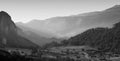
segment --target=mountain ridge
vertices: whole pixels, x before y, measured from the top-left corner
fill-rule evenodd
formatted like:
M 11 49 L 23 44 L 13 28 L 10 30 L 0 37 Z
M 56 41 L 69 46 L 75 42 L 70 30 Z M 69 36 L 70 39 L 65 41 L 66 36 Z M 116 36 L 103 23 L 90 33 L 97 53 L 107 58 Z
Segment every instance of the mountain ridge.
M 76 28 L 82 27 L 82 28 L 94 26 L 95 27 L 94 25 L 98 26 L 96 25 L 100 26 L 98 27 L 103 26 L 98 23 L 104 24 L 103 25 L 108 27 L 109 25 L 105 25 L 104 22 L 107 22 L 110 24 L 109 22 L 110 22 L 112 22 L 112 19 L 117 18 L 115 23 L 118 22 L 117 20 L 120 14 L 118 13 L 120 10 L 120 5 L 116 5 L 114 6 L 102 11 L 91 12 L 79 14 L 76 15 L 66 16 L 57 17 L 49 18 L 43 21 L 42 19 L 42 21 L 38 20 L 33 20 L 27 23 L 25 23 L 25 27 L 26 26 L 39 30 L 40 31 L 43 29 L 38 29 L 38 28 L 42 28 L 42 26 L 44 31 L 45 29 L 45 31 L 50 33 L 50 32 L 54 31 L 54 33 L 57 32 L 55 33 L 59 32 L 61 33 L 65 31 L 69 32 L 67 31 L 70 29 L 71 31 L 73 26 L 74 28 L 78 27 Z M 52 29 L 47 29 L 47 28 L 51 28 Z M 110 19 L 109 21 L 107 20 Z M 62 29 L 57 29 L 60 28 Z M 53 29 L 55 30 L 50 30 Z M 36 26 L 37 28 L 35 28 Z M 76 25 L 77 24 L 79 25 Z M 50 31 L 47 31 L 48 30 Z

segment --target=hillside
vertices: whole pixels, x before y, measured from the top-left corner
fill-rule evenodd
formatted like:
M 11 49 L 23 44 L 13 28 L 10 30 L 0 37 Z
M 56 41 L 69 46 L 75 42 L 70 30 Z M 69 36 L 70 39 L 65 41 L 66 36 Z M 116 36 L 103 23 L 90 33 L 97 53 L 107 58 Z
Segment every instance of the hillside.
M 19 29 L 12 20 L 9 14 L 3 11 L 1 11 L 0 14 L 0 44 L 2 48 L 2 46 L 7 47 L 13 47 L 26 48 L 38 47 L 36 44 L 25 38 L 19 35 L 18 34 L 17 32 Z
M 61 42 L 63 46 L 64 45 L 75 45 L 76 46 L 85 45 L 97 48 L 100 50 L 114 52 L 119 53 L 120 51 L 120 22 L 113 25 L 115 26 L 111 28 L 93 28 L 86 31 L 78 35 L 73 37 L 68 40 L 64 41 Z

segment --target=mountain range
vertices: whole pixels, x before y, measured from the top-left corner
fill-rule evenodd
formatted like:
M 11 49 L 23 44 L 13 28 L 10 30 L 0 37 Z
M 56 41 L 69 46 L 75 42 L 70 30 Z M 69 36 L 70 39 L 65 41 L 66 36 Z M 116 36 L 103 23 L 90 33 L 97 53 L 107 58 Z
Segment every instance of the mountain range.
M 74 36 L 79 34 L 83 32 L 88 29 L 92 28 L 101 27 L 110 27 L 110 28 L 114 26 L 112 25 L 118 22 L 120 22 L 120 5 L 116 5 L 114 6 L 109 8 L 102 11 L 90 12 L 76 15 L 66 16 L 57 17 L 49 18 L 45 20 L 31 20 L 30 22 L 26 23 L 16 23 L 16 24 L 19 28 L 23 30 L 22 32 L 19 32 L 22 36 L 40 45 L 42 45 L 46 43 L 48 43 L 52 41 L 58 41 L 58 40 L 60 41 L 64 39 L 67 39 Z

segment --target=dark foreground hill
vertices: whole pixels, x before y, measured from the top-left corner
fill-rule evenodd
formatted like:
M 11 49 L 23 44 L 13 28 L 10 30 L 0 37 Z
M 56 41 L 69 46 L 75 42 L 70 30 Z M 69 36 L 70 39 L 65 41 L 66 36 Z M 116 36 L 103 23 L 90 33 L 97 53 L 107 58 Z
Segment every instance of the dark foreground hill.
M 0 14 L 0 46 L 3 47 L 3 46 L 10 47 L 17 47 L 28 48 L 37 47 L 37 45 L 23 37 L 19 35 L 18 34 L 17 32 L 19 29 L 14 23 L 8 13 L 7 13 L 3 11 L 1 11 Z
M 77 45 L 75 46 L 81 45 L 85 45 L 97 48 L 104 51 L 114 52 L 119 53 L 120 51 L 120 22 L 113 25 L 115 26 L 112 28 L 93 28 L 86 31 L 80 34 L 69 39 L 70 40 L 62 41 L 63 46 L 64 45 Z

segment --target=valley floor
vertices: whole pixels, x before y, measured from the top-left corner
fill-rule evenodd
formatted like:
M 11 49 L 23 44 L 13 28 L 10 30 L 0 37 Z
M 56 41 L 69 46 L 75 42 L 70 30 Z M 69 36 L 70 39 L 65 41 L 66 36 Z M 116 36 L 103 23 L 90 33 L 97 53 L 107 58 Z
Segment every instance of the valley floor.
M 35 51 L 27 49 L 26 48 L 24 52 L 24 49 L 20 49 L 22 50 L 18 49 L 17 50 L 15 49 L 16 50 L 12 49 L 10 52 L 10 49 L 8 50 L 1 49 L 0 52 L 0 57 L 1 57 L 0 59 L 2 59 L 6 61 L 120 61 L 120 54 L 116 54 L 111 52 L 102 52 L 97 50 L 97 49 L 90 48 L 88 49 L 87 47 L 87 49 L 83 47 L 78 48 L 78 45 L 75 49 L 75 46 L 74 48 L 66 47 L 56 47 L 48 49 L 43 49 Z

